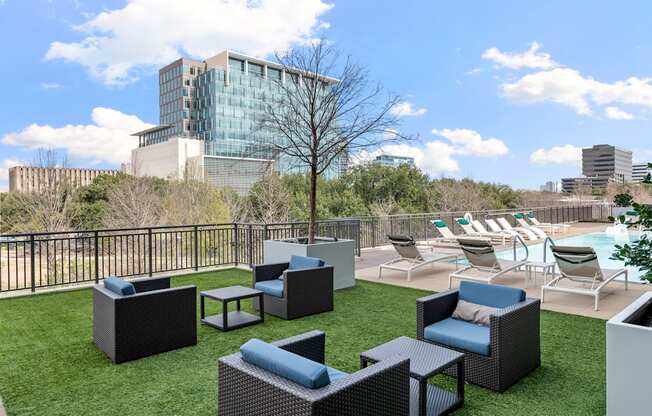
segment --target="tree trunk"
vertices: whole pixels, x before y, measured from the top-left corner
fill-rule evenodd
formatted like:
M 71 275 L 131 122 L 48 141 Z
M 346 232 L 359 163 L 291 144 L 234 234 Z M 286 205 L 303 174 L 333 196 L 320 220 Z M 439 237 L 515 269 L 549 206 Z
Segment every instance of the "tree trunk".
M 309 244 L 313 244 L 315 240 L 316 230 L 316 206 L 317 178 L 317 171 L 315 166 L 312 166 L 310 172 L 310 186 L 309 209 L 309 219 L 308 240 Z

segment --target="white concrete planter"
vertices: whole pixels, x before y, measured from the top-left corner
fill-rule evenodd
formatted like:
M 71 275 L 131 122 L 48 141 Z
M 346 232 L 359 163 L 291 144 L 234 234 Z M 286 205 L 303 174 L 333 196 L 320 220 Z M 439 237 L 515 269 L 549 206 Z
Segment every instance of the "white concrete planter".
M 652 361 L 650 357 L 652 350 L 652 327 L 644 326 L 637 324 L 645 313 L 652 309 L 652 292 L 647 292 L 607 322 L 606 334 L 607 338 L 606 347 L 607 381 L 607 416 L 625 416 L 650 415 L 649 381 L 652 374 Z
M 614 207 L 616 206 L 612 207 L 612 215 L 614 218 L 618 218 L 619 216 L 627 214 L 625 213 L 633 210 L 633 207 Z
M 264 241 L 264 263 L 288 262 L 292 254 L 319 258 L 325 261 L 325 263 L 334 266 L 334 290 L 351 287 L 355 286 L 354 269 L 354 260 L 356 245 L 355 240 L 341 240 L 335 241 L 328 239 L 321 240 L 317 239 L 316 243 L 312 244 L 304 244 L 296 242 L 298 239 L 290 239 L 286 240 L 268 240 Z

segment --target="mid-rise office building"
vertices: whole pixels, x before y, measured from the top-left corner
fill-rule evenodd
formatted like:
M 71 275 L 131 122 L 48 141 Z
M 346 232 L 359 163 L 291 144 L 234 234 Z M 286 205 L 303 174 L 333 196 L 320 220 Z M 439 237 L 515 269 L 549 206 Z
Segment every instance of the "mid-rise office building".
M 621 183 L 632 182 L 632 152 L 612 145 L 601 144 L 582 149 L 582 174 L 587 177 L 604 179 L 605 184 L 611 179 L 616 182 Z
M 415 166 L 415 161 L 413 157 L 400 156 L 387 154 L 382 154 L 375 157 L 373 163 L 385 166 L 394 167 L 398 167 L 404 165 Z
M 645 162 L 646 163 L 632 163 L 632 182 L 639 183 L 643 181 L 650 174 L 652 174 L 652 170 L 649 166 L 649 163 Z
M 118 174 L 118 170 L 100 169 L 72 168 L 57 168 L 43 167 L 21 166 L 9 167 L 9 191 L 26 193 L 29 192 L 40 192 L 48 187 L 65 181 L 67 185 L 74 187 L 86 186 L 91 184 L 98 175 L 110 175 L 114 176 Z
M 266 106 L 275 101 L 280 93 L 280 82 L 303 82 L 302 74 L 286 71 L 282 65 L 226 50 L 204 61 L 181 58 L 162 68 L 159 72 L 160 102 L 160 125 L 134 134 L 139 137 L 139 148 L 134 151 L 141 171 L 155 171 L 155 167 L 146 167 L 156 159 L 156 156 L 148 157 L 149 147 L 175 139 L 191 139 L 200 141 L 205 178 L 210 180 L 211 176 L 206 170 L 212 164 L 210 160 L 240 160 L 244 163 L 259 161 L 267 166 L 273 160 L 273 168 L 281 174 L 305 171 L 305 167 L 298 159 L 282 155 L 274 144 L 285 139 L 281 137 L 274 137 L 259 128 Z M 323 175 L 328 178 L 339 176 L 346 169 L 346 155 L 335 161 Z M 335 79 L 324 77 L 319 82 L 336 83 Z M 152 149 L 153 154 L 161 152 Z

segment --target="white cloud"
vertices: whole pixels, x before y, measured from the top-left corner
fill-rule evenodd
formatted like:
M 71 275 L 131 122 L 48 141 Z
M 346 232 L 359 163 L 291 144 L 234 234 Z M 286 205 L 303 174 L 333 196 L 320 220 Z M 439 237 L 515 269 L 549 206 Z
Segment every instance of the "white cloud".
M 456 160 L 452 158 L 454 151 L 453 147 L 446 143 L 439 141 L 426 142 L 423 146 L 418 146 L 407 144 L 395 144 L 383 146 L 382 148 L 372 151 L 368 151 L 364 150 L 356 154 L 351 157 L 352 164 L 357 165 L 367 163 L 375 159 L 377 155 L 385 154 L 398 156 L 413 157 L 415 161 L 415 165 L 425 172 L 433 176 L 449 173 L 455 173 L 459 171 L 459 164 Z
M 367 163 L 380 154 L 389 154 L 399 156 L 413 157 L 417 167 L 432 176 L 457 173 L 460 169 L 459 161 L 454 156 L 465 155 L 481 157 L 493 157 L 507 154 L 509 150 L 502 141 L 494 138 L 483 139 L 478 132 L 468 129 L 447 129 L 439 130 L 435 129 L 431 132 L 447 139 L 450 143 L 438 140 L 429 141 L 422 145 L 404 144 L 390 144 L 373 151 L 363 151 L 351 156 L 351 162 L 355 165 Z
M 58 89 L 62 88 L 61 84 L 50 82 L 43 82 L 40 84 L 42 89 L 49 90 L 54 89 Z
M 407 101 L 403 101 L 398 103 L 391 108 L 390 113 L 398 117 L 409 117 L 422 116 L 427 112 L 427 108 L 413 108 L 413 104 Z
M 476 131 L 469 129 L 442 129 L 444 130 L 433 129 L 432 133 L 443 137 L 447 139 L 454 145 L 453 150 L 455 154 L 476 156 L 483 157 L 490 157 L 501 156 L 506 154 L 510 151 L 503 141 L 495 138 L 491 138 L 483 139 L 481 135 Z
M 83 125 L 68 125 L 61 127 L 33 124 L 26 127 L 21 131 L 4 135 L 0 141 L 4 144 L 24 147 L 32 149 L 44 148 L 65 149 L 70 156 L 118 164 L 129 160 L 132 149 L 138 146 L 138 139 L 130 134 L 153 126 L 144 122 L 134 115 L 129 115 L 110 108 L 95 107 L 91 116 L 93 124 Z
M 498 67 L 506 67 L 512 69 L 530 68 L 545 69 L 550 69 L 559 66 L 551 57 L 548 53 L 538 52 L 542 45 L 536 42 L 532 42 L 528 50 L 524 52 L 503 52 L 495 47 L 488 49 L 482 54 L 482 58 L 488 60 L 493 61 Z
M 505 97 L 516 102 L 533 103 L 549 101 L 558 103 L 572 108 L 579 114 L 587 115 L 592 114 L 591 104 L 604 105 L 616 103 L 652 107 L 652 79 L 631 77 L 626 80 L 612 83 L 605 83 L 581 75 L 578 71 L 568 68 L 557 68 L 550 71 L 542 71 L 527 75 L 515 82 L 501 85 Z
M 605 115 L 607 118 L 619 120 L 631 120 L 635 118 L 632 114 L 625 111 L 617 107 L 611 106 L 605 108 Z
M 544 149 L 542 148 L 538 149 L 531 154 L 529 159 L 531 164 L 542 165 L 556 164 L 561 165 L 576 165 L 581 162 L 582 154 L 582 149 L 572 145 L 568 144 L 563 146 L 555 146 L 549 149 Z
M 206 58 L 228 48 L 259 56 L 265 56 L 277 51 L 282 51 L 295 44 L 304 44 L 313 41 L 316 33 L 329 25 L 319 20 L 320 16 L 333 7 L 321 0 L 191 0 L 130 0 L 123 8 L 106 11 L 73 28 L 84 36 L 80 41 L 67 43 L 59 41 L 52 42 L 45 56 L 46 60 L 60 59 L 81 64 L 95 77 L 107 84 L 116 85 L 128 83 L 138 78 L 138 71 L 166 64 L 183 55 Z

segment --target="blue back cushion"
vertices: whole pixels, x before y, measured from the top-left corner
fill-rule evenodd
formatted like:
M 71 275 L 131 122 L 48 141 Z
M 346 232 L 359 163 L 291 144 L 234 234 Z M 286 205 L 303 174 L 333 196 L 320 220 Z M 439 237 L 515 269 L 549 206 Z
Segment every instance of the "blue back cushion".
M 324 261 L 318 258 L 302 256 L 292 255 L 289 264 L 288 270 L 308 269 L 322 267 L 324 266 Z
M 524 290 L 500 285 L 492 285 L 467 281 L 461 281 L 459 289 L 459 299 L 472 303 L 499 308 L 504 308 L 525 300 L 526 295 Z
M 292 381 L 305 387 L 315 389 L 323 387 L 330 383 L 328 368 L 324 365 L 257 339 L 251 339 L 240 347 L 240 350 L 243 360 Z
M 117 294 L 122 295 L 132 295 L 136 293 L 134 285 L 119 278 L 113 276 L 109 276 L 104 281 L 104 287 L 109 290 Z

